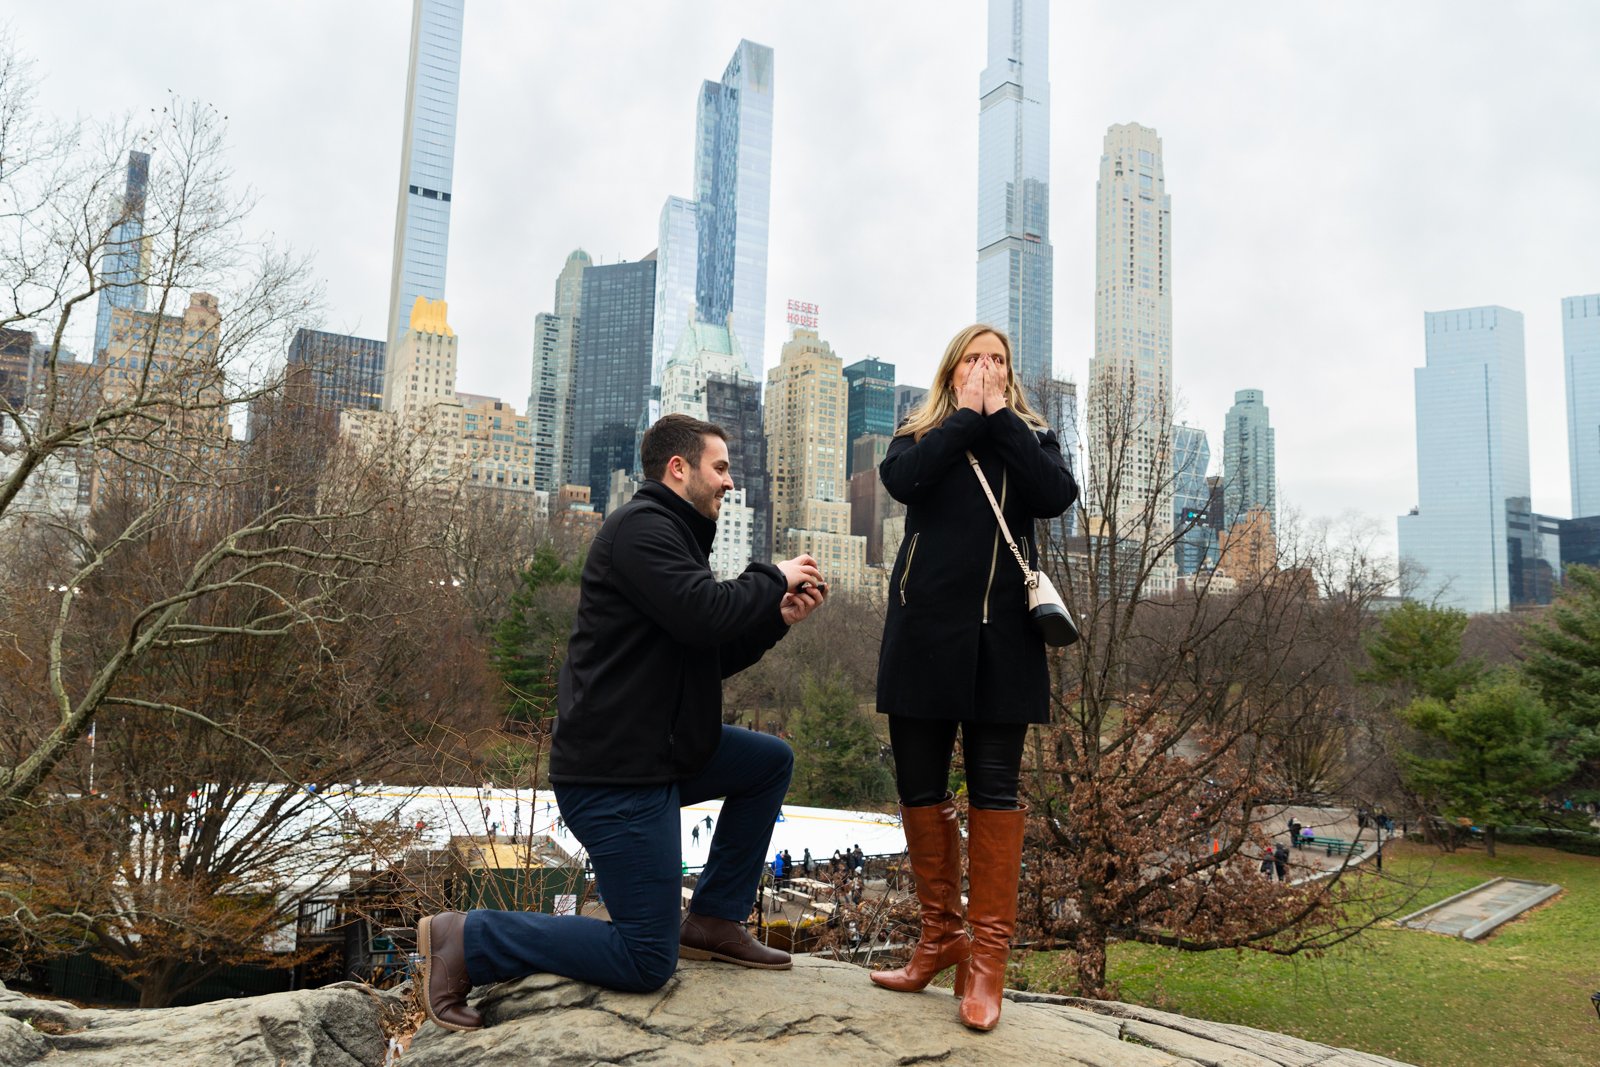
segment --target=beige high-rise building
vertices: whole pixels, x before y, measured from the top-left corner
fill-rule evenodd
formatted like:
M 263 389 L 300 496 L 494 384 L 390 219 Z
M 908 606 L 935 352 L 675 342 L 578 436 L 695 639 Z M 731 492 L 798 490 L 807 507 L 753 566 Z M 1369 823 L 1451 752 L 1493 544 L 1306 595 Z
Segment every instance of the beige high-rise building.
M 1218 549 L 1218 568 L 1239 581 L 1256 581 L 1278 570 L 1277 552 L 1271 512 L 1263 507 L 1252 507 L 1246 511 L 1234 525 L 1220 533 Z
M 1088 474 L 1084 505 L 1089 512 L 1112 511 L 1118 539 L 1161 541 L 1170 533 L 1172 512 L 1171 435 L 1173 404 L 1171 264 L 1171 204 L 1165 189 L 1161 141 L 1155 130 L 1135 124 L 1112 125 L 1105 136 L 1097 186 L 1095 349 L 1090 365 L 1085 417 Z M 1154 576 L 1150 592 L 1170 591 L 1176 573 L 1169 560 Z M 1107 501 L 1107 486 L 1115 486 L 1115 501 Z M 1150 530 L 1143 529 L 1146 514 L 1154 517 Z
M 400 341 L 386 359 L 383 409 L 377 412 L 348 410 L 341 413 L 341 431 L 365 447 L 393 452 L 397 461 L 404 460 L 446 492 L 461 487 L 503 493 L 513 505 L 534 510 L 540 497 L 535 475 L 533 421 L 500 398 L 456 391 L 459 339 L 447 323 L 447 302 L 418 297 Z
M 870 594 L 877 586 L 866 565 L 866 538 L 851 534 L 851 511 L 846 478 L 847 390 L 842 361 L 814 330 L 797 329 L 781 351 L 779 364 L 768 371 L 764 416 L 771 483 L 775 557 L 782 559 L 808 552 L 816 558 L 834 593 Z
M 222 318 L 217 299 L 209 293 L 195 292 L 181 317 L 118 307 L 110 312 L 108 341 L 96 363 L 84 369 L 91 379 L 83 401 L 113 406 L 133 396 L 171 402 L 148 410 L 163 421 L 140 440 L 121 443 L 113 454 L 101 456 L 87 478 L 85 504 L 95 508 L 110 488 L 116 486 L 135 501 L 155 498 L 165 473 L 172 472 L 176 457 L 198 464 L 229 446 L 232 436 L 224 403 L 226 379 L 219 358 Z M 190 501 L 200 501 L 204 494 L 195 493 Z
M 164 396 L 175 391 L 187 400 L 220 401 L 225 387 L 218 359 L 222 318 L 216 297 L 204 292 L 195 292 L 181 317 L 116 307 L 111 314 L 109 341 L 99 361 L 106 369 L 100 379 L 103 398 L 112 403 L 139 392 Z M 212 412 L 220 426 L 226 421 L 225 413 Z

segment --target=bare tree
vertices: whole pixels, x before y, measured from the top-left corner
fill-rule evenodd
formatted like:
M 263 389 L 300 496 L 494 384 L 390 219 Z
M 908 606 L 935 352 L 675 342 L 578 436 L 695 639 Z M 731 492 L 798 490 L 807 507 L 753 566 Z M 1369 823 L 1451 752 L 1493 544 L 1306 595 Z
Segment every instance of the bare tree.
M 1263 877 L 1258 868 L 1271 849 L 1264 801 L 1342 781 L 1347 744 L 1339 723 L 1368 605 L 1386 584 L 1362 545 L 1286 534 L 1263 546 L 1258 539 L 1230 538 L 1215 566 L 1178 582 L 1173 548 L 1187 530 L 1172 514 L 1171 420 L 1157 396 L 1130 382 L 1106 381 L 1091 393 L 1089 463 L 1078 533 L 1069 535 L 1066 519 L 1046 524 L 1040 535 L 1043 563 L 1080 614 L 1081 642 L 1052 656 L 1057 702 L 1054 725 L 1036 730 L 1024 786 L 1032 810 L 1025 857 L 1022 927 L 1040 945 L 1072 948 L 1082 995 L 1105 993 L 1107 944 L 1114 939 L 1138 940 L 1189 950 L 1247 947 L 1286 954 L 1327 947 L 1369 924 L 1376 907 L 1353 907 L 1357 888 L 1338 871 L 1322 880 L 1285 883 Z
M 27 338 L 25 389 L 0 398 L 0 524 L 27 519 L 42 537 L 13 545 L 12 574 L 47 588 L 54 600 L 44 645 L 28 663 L 38 672 L 22 738 L 13 738 L 0 774 L 0 823 L 19 816 L 129 674 L 154 654 L 216 639 L 215 626 L 197 621 L 208 598 L 267 585 L 266 575 L 295 575 L 256 601 L 258 615 L 228 624 L 243 636 L 275 636 L 302 625 L 320 633 L 338 622 L 325 614 L 342 583 L 362 580 L 394 559 L 389 548 L 339 523 L 393 505 L 391 481 L 364 477 L 353 462 L 345 475 L 259 464 L 259 455 L 232 442 L 230 413 L 273 392 L 270 361 L 282 352 L 290 330 L 312 316 L 319 296 L 304 259 L 247 233 L 251 194 L 234 192 L 224 141 L 225 118 L 210 107 L 173 101 L 141 118 L 91 127 L 58 125 L 35 113 L 28 65 L 9 44 L 0 53 L 0 327 Z M 158 534 L 182 528 L 196 539 L 167 584 L 125 614 L 119 640 L 89 648 L 74 645 L 75 623 L 86 607 L 81 594 Z M 77 498 L 37 490 L 69 464 L 82 483 Z M 136 190 L 128 181 L 130 152 L 149 160 Z M 91 350 L 74 360 L 72 348 L 91 337 Z
M 361 856 L 384 856 L 404 843 L 400 828 L 361 820 L 346 810 L 352 782 L 435 780 L 444 764 L 471 764 L 470 738 L 493 724 L 482 719 L 490 687 L 482 641 L 458 588 L 437 578 L 445 558 L 436 536 L 443 521 L 343 448 L 319 474 L 316 490 L 371 507 L 278 524 L 254 524 L 265 499 L 278 499 L 289 516 L 302 492 L 287 472 L 229 483 L 204 500 L 196 482 L 181 482 L 188 507 L 115 494 L 103 501 L 86 536 L 97 565 L 80 566 L 68 593 L 43 597 L 25 581 L 9 586 L 27 613 L 0 671 L 0 699 L 17 711 L 14 745 L 25 751 L 58 727 L 48 696 L 103 682 L 93 744 L 74 746 L 52 768 L 49 788 L 30 799 L 29 816 L 0 827 L 10 875 L 0 892 L 5 940 L 45 954 L 85 946 L 140 989 L 143 1005 L 158 1006 L 225 965 L 244 962 L 293 964 L 271 941 L 302 899 L 329 885 Z M 121 656 L 153 606 L 175 603 L 186 610 L 109 679 L 103 665 Z M 35 664 L 54 662 L 60 677 L 41 680 Z M 188 597 L 196 573 L 205 574 L 206 595 Z M 38 540 L 35 561 L 51 560 L 49 540 Z M 69 540 L 53 547 L 69 560 L 80 546 Z

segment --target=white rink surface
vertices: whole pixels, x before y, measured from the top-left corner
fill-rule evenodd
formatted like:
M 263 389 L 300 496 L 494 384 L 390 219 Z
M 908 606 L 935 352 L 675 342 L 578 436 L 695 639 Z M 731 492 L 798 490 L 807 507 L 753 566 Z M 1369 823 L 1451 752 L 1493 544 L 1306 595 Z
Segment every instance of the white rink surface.
M 334 827 L 341 818 L 356 817 L 366 820 L 392 819 L 400 825 L 419 829 L 418 847 L 444 848 L 452 837 L 498 834 L 501 840 L 525 840 L 529 832 L 544 835 L 574 858 L 582 858 L 582 847 L 563 821 L 553 791 L 513 790 L 493 787 L 419 788 L 363 784 L 322 789 L 328 804 L 311 806 L 300 818 Z M 895 854 L 905 851 L 905 838 L 897 815 L 785 805 L 766 851 L 767 857 L 787 848 L 798 865 L 808 847 L 814 860 L 826 862 L 835 850 L 842 852 L 858 844 L 866 855 Z M 723 803 L 717 800 L 680 809 L 680 836 L 682 861 L 693 871 L 705 863 Z M 710 832 L 704 823 L 708 817 L 713 821 Z

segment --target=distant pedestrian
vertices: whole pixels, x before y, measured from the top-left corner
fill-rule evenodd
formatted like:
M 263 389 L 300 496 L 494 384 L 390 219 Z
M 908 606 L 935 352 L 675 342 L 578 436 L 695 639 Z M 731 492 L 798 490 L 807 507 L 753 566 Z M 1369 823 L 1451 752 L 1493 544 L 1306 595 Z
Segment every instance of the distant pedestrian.
M 692 842 L 695 846 L 699 846 L 700 834 L 700 827 L 698 822 L 692 827 L 691 834 L 691 838 Z
M 1296 848 L 1300 848 L 1300 832 L 1302 827 L 1296 818 L 1290 817 L 1287 827 L 1290 843 Z
M 1289 849 L 1287 845 L 1280 843 L 1274 847 L 1273 860 L 1277 877 L 1280 882 L 1287 882 L 1289 854 Z

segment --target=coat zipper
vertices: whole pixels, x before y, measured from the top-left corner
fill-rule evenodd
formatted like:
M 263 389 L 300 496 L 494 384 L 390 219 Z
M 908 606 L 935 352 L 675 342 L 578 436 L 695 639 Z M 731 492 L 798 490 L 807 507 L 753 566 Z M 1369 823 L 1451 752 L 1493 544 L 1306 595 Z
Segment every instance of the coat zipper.
M 999 527 L 998 522 L 995 529 L 991 559 L 991 565 L 985 591 L 982 608 L 982 623 L 987 625 L 989 598 L 998 558 Z M 1008 473 L 1003 469 L 1002 478 L 1002 491 L 1000 495 L 1000 505 L 1002 513 L 1005 505 L 1007 491 Z
M 907 553 L 906 564 L 899 585 L 900 598 L 902 606 L 906 606 L 906 587 L 916 547 L 921 531 L 913 534 Z

